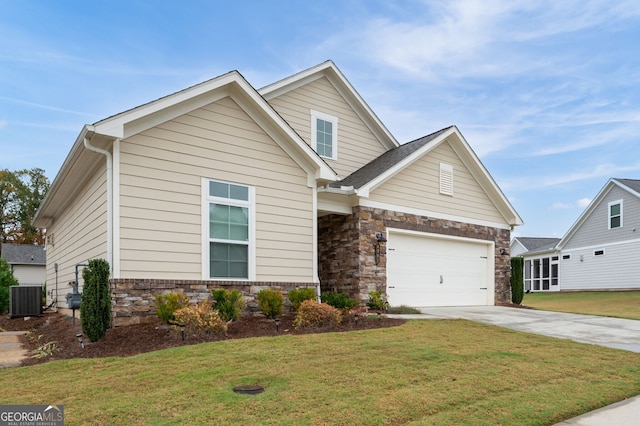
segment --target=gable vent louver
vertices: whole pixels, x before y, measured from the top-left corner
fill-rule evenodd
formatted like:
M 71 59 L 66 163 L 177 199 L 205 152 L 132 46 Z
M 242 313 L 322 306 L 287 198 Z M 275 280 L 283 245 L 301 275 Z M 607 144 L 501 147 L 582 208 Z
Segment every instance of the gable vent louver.
M 446 195 L 453 195 L 453 166 L 444 163 L 440 163 L 440 193 Z

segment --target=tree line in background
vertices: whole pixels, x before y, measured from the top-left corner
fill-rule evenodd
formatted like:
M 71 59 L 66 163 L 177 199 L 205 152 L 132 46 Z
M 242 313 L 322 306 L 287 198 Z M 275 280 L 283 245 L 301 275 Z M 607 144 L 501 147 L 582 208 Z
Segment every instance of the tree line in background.
M 44 170 L 36 168 L 13 171 L 6 169 L 0 169 L 0 242 L 4 243 L 25 244 L 37 244 L 41 245 L 45 243 L 45 230 L 33 226 L 32 220 L 50 185 L 50 181 L 44 174 Z

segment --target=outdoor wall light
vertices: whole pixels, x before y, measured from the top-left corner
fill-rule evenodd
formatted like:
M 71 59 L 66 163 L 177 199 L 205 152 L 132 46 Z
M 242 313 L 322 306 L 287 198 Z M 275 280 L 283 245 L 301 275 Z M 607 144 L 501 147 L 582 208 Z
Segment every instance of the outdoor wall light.
M 375 262 L 377 266 L 380 262 L 381 249 L 380 247 L 381 243 L 387 242 L 387 240 L 384 233 L 382 232 L 376 232 L 375 236 L 376 240 L 376 244 L 374 248 Z
M 500 249 L 500 254 L 503 255 L 509 254 L 508 253 L 507 249 L 503 248 Z

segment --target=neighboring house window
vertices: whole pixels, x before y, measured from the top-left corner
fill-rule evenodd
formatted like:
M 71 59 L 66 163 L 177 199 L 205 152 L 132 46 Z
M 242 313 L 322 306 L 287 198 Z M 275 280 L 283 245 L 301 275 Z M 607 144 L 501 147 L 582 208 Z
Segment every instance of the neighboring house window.
M 453 166 L 445 163 L 440 163 L 440 193 L 446 195 L 453 195 Z
M 252 247 L 250 243 L 253 232 L 252 217 L 254 209 L 254 203 L 253 188 L 247 186 L 212 180 L 206 180 L 207 191 L 205 195 L 205 204 L 207 220 L 207 230 L 208 278 L 235 278 L 246 279 L 250 277 Z
M 312 145 L 318 154 L 323 157 L 335 160 L 337 160 L 337 142 L 338 118 L 333 116 L 312 110 L 311 115 L 312 121 L 311 125 L 312 129 Z
M 608 204 L 609 214 L 609 229 L 612 229 L 622 227 L 622 199 L 617 201 L 611 202 Z

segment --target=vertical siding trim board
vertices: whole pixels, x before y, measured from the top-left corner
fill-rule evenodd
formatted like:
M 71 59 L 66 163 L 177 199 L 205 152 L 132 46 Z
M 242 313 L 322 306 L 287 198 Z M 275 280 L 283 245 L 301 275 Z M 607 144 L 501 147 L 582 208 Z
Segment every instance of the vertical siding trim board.
M 193 304 L 211 298 L 211 289 L 239 290 L 242 294 L 247 305 L 242 315 L 259 315 L 258 303 L 256 297 L 258 292 L 264 289 L 272 289 L 280 291 L 285 298 L 285 306 L 291 307 L 286 294 L 291 290 L 299 288 L 317 288 L 314 283 L 277 282 L 255 281 L 249 282 L 227 281 L 183 280 L 160 279 L 126 279 L 110 279 L 113 322 L 113 326 L 122 326 L 145 323 L 152 323 L 157 321 L 155 295 L 174 293 L 179 293 L 187 295 Z

